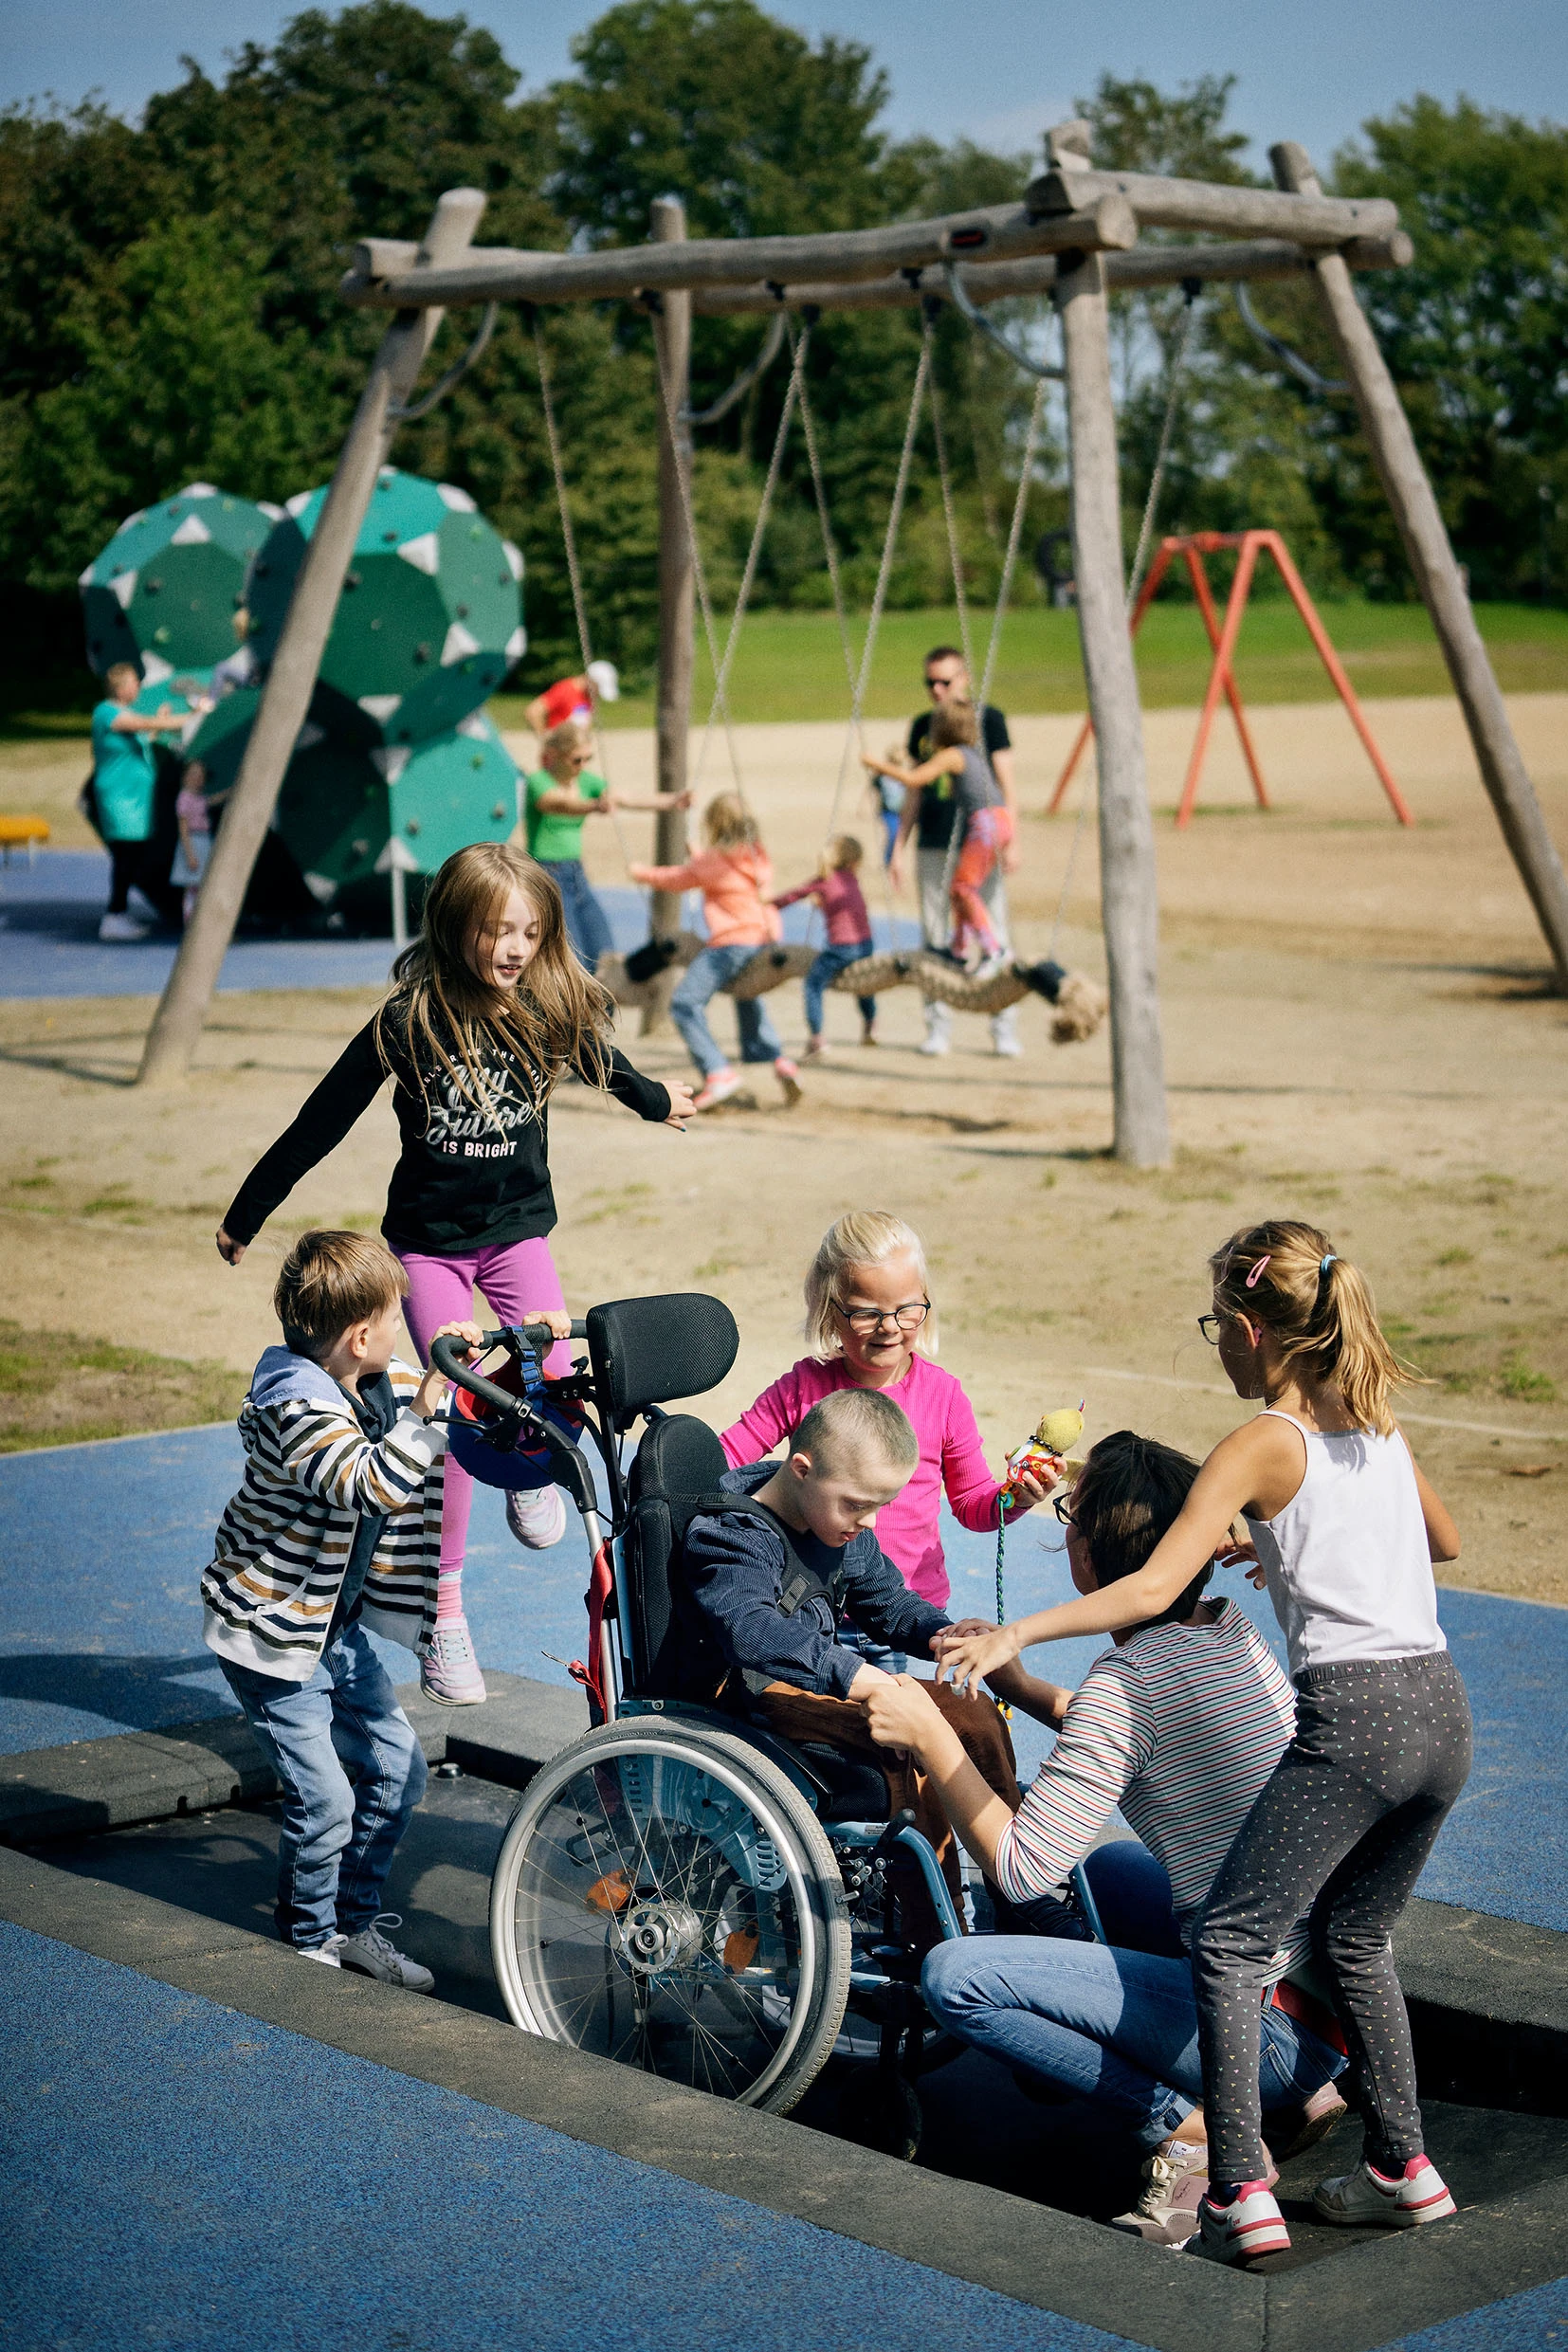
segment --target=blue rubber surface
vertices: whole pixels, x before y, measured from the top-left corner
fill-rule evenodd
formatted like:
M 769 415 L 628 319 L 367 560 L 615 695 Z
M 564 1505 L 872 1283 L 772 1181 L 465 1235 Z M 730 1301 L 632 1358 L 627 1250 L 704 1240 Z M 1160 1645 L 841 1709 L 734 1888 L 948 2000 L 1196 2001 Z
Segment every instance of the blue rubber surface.
M 96 933 L 109 892 L 109 859 L 100 850 L 44 850 L 30 866 L 20 858 L 0 868 L 0 998 L 159 994 L 172 968 L 177 944 L 172 933 L 155 931 L 138 944 L 100 945 Z M 380 987 L 388 978 L 392 953 L 389 939 L 302 939 L 244 937 L 229 949 L 218 985 L 224 992 Z M 599 890 L 617 949 L 630 949 L 647 938 L 647 900 L 635 887 L 624 886 Z M 909 922 L 872 919 L 878 947 L 918 944 L 918 927 Z M 799 903 L 784 911 L 784 936 L 793 942 L 810 938 L 811 909 Z M 702 931 L 698 900 L 689 897 L 684 914 L 689 927 Z
M 223 1427 L 0 1457 L 0 1753 L 201 1719 L 232 1708 L 227 1686 L 202 1642 L 197 1584 L 218 1517 L 239 1479 L 243 1457 L 235 1431 Z M 1559 1930 L 1568 1929 L 1568 1611 L 1445 1588 L 1439 1613 L 1469 1690 L 1477 1726 L 1475 1769 L 1420 1884 L 1426 1896 Z M 574 1514 L 562 1544 L 543 1554 L 521 1551 L 506 1531 L 500 1494 L 477 1488 L 464 1595 L 482 1665 L 560 1683 L 584 1644 L 588 1550 Z M 1044 1513 L 1020 1523 L 1007 1548 L 1007 1609 L 1011 1617 L 1069 1595 L 1055 1521 Z M 953 1579 L 953 1614 L 994 1613 L 994 1539 L 964 1532 L 944 1513 L 943 1531 Z M 1218 1579 L 1284 1653 L 1267 1602 L 1232 1571 Z M 1054 1680 L 1076 1682 L 1100 1644 L 1061 1644 L 1047 1666 Z M 1031 1772 L 1050 1741 L 1040 1726 L 1014 1719 L 1020 1769 Z M 395 1681 L 413 1678 L 410 1653 L 382 1645 Z
M 1386 2344 L 1378 2352 L 1560 2352 L 1568 2343 L 1568 2278 L 1563 2278 Z
M 0 2161 L 8 2224 L 0 2238 L 0 2330 L 9 2341 L 68 2352 L 125 2343 L 292 2352 L 307 2346 L 460 2347 L 465 2352 L 668 2351 L 669 2345 L 743 2343 L 753 2352 L 1109 2352 L 1129 2343 L 662 2172 L 245 2016 L 27 1931 L 0 1923 Z

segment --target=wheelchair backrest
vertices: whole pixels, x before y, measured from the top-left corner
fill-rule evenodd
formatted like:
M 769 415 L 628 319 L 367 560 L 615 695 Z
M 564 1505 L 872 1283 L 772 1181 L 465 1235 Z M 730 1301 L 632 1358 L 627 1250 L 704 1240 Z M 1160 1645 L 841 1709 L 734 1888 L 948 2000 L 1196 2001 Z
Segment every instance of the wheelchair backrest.
M 706 1393 L 725 1377 L 738 1352 L 738 1331 L 732 1313 L 721 1301 L 706 1294 L 673 1294 L 604 1303 L 589 1310 L 586 1331 L 594 1377 L 611 1410 L 617 1426 L 623 1428 L 649 1406 Z
M 714 1694 L 724 1674 L 724 1662 L 717 1644 L 697 1626 L 690 1613 L 681 1608 L 678 1591 L 679 1551 L 698 1502 L 715 1494 L 729 1465 L 716 1433 L 693 1415 L 671 1415 L 652 1422 L 642 1440 L 628 1475 L 629 1519 L 624 1546 L 633 1651 L 629 1663 L 632 1692 L 642 1696 L 692 1697 Z

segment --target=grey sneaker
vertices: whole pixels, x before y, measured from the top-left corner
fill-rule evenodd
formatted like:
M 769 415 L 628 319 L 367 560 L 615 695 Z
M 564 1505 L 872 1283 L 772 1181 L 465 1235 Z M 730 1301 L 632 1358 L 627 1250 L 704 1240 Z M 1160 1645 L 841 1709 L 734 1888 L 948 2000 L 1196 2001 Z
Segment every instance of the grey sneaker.
M 552 1485 L 538 1489 L 507 1489 L 505 1497 L 505 1514 L 509 1530 L 520 1544 L 536 1551 L 549 1548 L 559 1542 L 566 1530 L 567 1515 L 565 1501 L 558 1487 Z
M 1144 2186 L 1132 2210 L 1114 2218 L 1111 2227 L 1158 2245 L 1182 2246 L 1199 2230 L 1197 2204 L 1209 2186 L 1207 2143 L 1173 2138 L 1147 2159 L 1143 2166 Z
M 436 1624 L 431 1633 L 429 1649 L 421 1665 L 420 1685 L 423 1695 L 447 1706 L 484 1704 L 487 1694 L 465 1616 Z
M 294 1946 L 296 1953 L 301 1958 L 335 1968 L 341 1967 L 340 1951 L 346 1940 L 341 1934 L 335 1934 L 321 1943 L 311 1947 Z
M 398 1928 L 402 1924 L 401 1914 L 382 1913 L 356 1934 L 340 1939 L 339 1966 L 411 1991 L 429 1994 L 434 1988 L 433 1973 L 396 1950 L 382 1931 L 384 1927 Z

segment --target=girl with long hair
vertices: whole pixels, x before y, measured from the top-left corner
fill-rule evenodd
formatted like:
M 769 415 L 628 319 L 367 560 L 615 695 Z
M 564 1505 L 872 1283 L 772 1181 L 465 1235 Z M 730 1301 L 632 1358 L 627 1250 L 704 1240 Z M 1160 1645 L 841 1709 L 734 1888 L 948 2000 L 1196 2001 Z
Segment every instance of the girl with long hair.
M 1260 2000 L 1281 1973 L 1280 1949 L 1302 1913 L 1310 1911 L 1312 1949 L 1350 2050 L 1347 2087 L 1366 2127 L 1358 2168 L 1318 2184 L 1313 2202 L 1321 2219 L 1346 2226 L 1418 2227 L 1454 2213 L 1454 2201 L 1425 2150 L 1408 2020 L 1389 1938 L 1470 1768 L 1471 1728 L 1468 1700 L 1437 1617 L 1432 1564 L 1458 1557 L 1454 1522 L 1421 1472 L 1390 1411 L 1390 1390 L 1410 1377 L 1387 1345 L 1365 1278 L 1310 1224 L 1280 1218 L 1236 1232 L 1212 1256 L 1212 1310 L 1199 1321 L 1236 1393 L 1265 1408 L 1212 1451 L 1175 1521 L 1140 1571 L 1084 1597 L 980 1636 L 947 1637 L 941 1666 L 958 1684 L 971 1683 L 1035 1642 L 1123 1629 L 1159 1614 L 1214 1555 L 1234 1555 L 1229 1530 L 1241 1515 L 1285 1635 L 1296 1695 L 1296 1731 L 1216 1874 L 1191 1936 L 1209 2147 L 1208 2180 L 1192 2251 L 1241 2267 L 1290 2246 L 1259 2131 Z
M 468 1317 L 476 1285 L 500 1322 L 511 1326 L 564 1304 L 547 1237 L 557 1220 L 547 1158 L 548 1098 L 568 1074 L 614 1096 L 645 1120 L 682 1127 L 692 1109 L 690 1089 L 647 1079 L 611 1043 L 612 1000 L 571 951 L 559 889 L 533 860 L 507 844 L 479 843 L 454 853 L 429 882 L 418 938 L 395 961 L 390 994 L 241 1186 L 216 1236 L 220 1254 L 236 1266 L 260 1229 L 303 1176 L 341 1141 L 390 1078 L 402 1147 L 391 1179 L 382 1232 L 408 1272 L 407 1323 L 423 1358 L 440 1325 Z M 486 1694 L 463 1610 L 461 1578 L 472 1494 L 469 1476 L 447 1459 L 436 1621 L 420 1677 L 425 1695 L 449 1705 L 479 1704 Z M 554 1486 L 507 1497 L 508 1522 L 520 1543 L 546 1548 L 565 1532 L 565 1504 Z M 569 1368 L 565 1348 L 548 1369 Z

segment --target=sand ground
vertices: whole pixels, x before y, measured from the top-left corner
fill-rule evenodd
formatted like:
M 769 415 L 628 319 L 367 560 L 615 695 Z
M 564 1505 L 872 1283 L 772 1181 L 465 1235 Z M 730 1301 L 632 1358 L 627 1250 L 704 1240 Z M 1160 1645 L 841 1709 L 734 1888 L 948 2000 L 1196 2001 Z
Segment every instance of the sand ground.
M 1397 1343 L 1433 1377 L 1406 1400 L 1412 1441 L 1460 1517 L 1466 1551 L 1449 1579 L 1568 1603 L 1561 1494 L 1568 1473 L 1568 1338 L 1561 1310 L 1568 1262 L 1568 1006 L 1545 994 L 1545 957 L 1450 702 L 1416 700 L 1369 704 L 1372 722 L 1418 819 L 1402 830 L 1336 706 L 1281 706 L 1253 714 L 1275 809 L 1260 816 L 1222 721 L 1197 822 L 1182 836 L 1172 826 L 1194 714 L 1156 712 L 1147 726 L 1163 907 L 1162 999 L 1176 1156 L 1170 1170 L 1134 1175 L 1110 1159 L 1109 1042 L 1052 1048 L 1042 1006 L 1023 1008 L 1024 1061 L 995 1060 L 983 1022 L 960 1020 L 946 1062 L 918 1057 L 919 1006 L 909 991 L 884 998 L 882 1048 L 860 1050 L 852 1004 L 830 998 L 830 1049 L 799 1109 L 728 1110 L 680 1139 L 573 1088 L 552 1109 L 560 1268 L 573 1303 L 697 1285 L 727 1298 L 743 1330 L 737 1370 L 701 1410 L 725 1417 L 794 1357 L 802 1268 L 825 1223 L 852 1202 L 896 1207 L 927 1236 L 945 1360 L 966 1380 L 996 1463 L 1048 1405 L 1086 1397 L 1090 1435 L 1130 1424 L 1202 1449 L 1240 1416 L 1195 1329 L 1207 1250 L 1238 1224 L 1267 1212 L 1309 1214 L 1368 1269 Z M 372 1007 L 369 994 L 221 997 L 190 1085 L 154 1100 L 127 1092 L 151 1005 L 143 999 L 12 1002 L 0 1007 L 6 1111 L 0 1152 L 5 1312 L 19 1322 L 245 1368 L 272 1335 L 266 1299 L 280 1252 L 304 1222 L 378 1222 L 394 1132 L 384 1103 L 306 1180 L 235 1273 L 218 1265 L 210 1235 L 235 1185 Z M 1044 952 L 1068 873 L 1061 957 L 1100 973 L 1094 827 L 1042 813 L 1075 721 L 1017 720 L 1026 865 L 1012 894 L 1018 944 Z M 784 879 L 807 872 L 825 827 L 843 738 L 833 726 L 739 729 L 742 775 Z M 1512 716 L 1558 841 L 1568 844 L 1568 695 L 1513 697 Z M 80 782 L 80 757 L 29 755 L 0 775 L 0 803 Z M 651 775 L 651 738 L 623 733 L 609 744 L 613 780 L 632 789 Z M 681 1072 L 684 1056 L 669 1033 L 631 1045 L 655 1073 Z M 595 877 L 623 879 L 610 827 L 589 829 Z M 773 1000 L 787 1038 L 801 1034 L 798 990 Z M 873 830 L 851 780 L 838 820 Z M 703 790 L 729 779 L 719 743 L 704 762 Z M 646 854 L 650 820 L 629 818 L 632 854 Z

